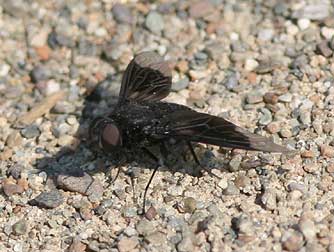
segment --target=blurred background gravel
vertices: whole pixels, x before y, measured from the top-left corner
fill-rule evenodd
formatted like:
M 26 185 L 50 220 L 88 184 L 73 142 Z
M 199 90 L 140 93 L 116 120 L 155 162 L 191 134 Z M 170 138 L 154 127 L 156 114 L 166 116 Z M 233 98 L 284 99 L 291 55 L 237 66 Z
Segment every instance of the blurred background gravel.
M 0 175 L 1 183 L 0 206 L 0 251 L 97 251 L 283 251 L 334 251 L 334 59 L 334 16 L 333 3 L 328 0 L 283 1 L 278 0 L 254 1 L 213 0 L 173 1 L 53 0 L 49 1 L 27 0 L 0 0 Z M 173 70 L 173 91 L 166 100 L 190 106 L 197 110 L 224 117 L 256 133 L 272 137 L 274 141 L 299 151 L 297 155 L 284 155 L 221 149 L 199 145 L 196 150 L 203 164 L 222 179 L 205 174 L 199 178 L 196 166 L 190 156 L 186 162 L 174 155 L 170 157 L 170 169 L 160 169 L 151 185 L 147 200 L 150 207 L 144 217 L 139 215 L 142 194 L 151 172 L 149 162 L 141 157 L 123 167 L 119 177 L 114 184 L 108 185 L 108 179 L 115 176 L 114 158 L 95 151 L 87 142 L 87 126 L 91 119 L 110 110 L 117 100 L 122 74 L 135 53 L 154 50 L 168 60 Z

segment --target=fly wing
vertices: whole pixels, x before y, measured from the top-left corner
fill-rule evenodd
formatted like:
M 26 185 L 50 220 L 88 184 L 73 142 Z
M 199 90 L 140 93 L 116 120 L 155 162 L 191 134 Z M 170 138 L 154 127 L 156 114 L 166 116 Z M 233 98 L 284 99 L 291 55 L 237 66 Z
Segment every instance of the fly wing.
M 167 62 L 163 60 L 161 56 L 154 52 L 142 52 L 134 57 L 127 67 L 123 76 L 119 97 L 119 101 L 130 100 L 142 101 L 146 100 L 155 101 L 160 100 L 164 98 L 170 93 L 172 78 L 171 70 Z
M 244 129 L 220 117 L 209 115 L 210 114 L 201 113 L 191 110 L 187 110 L 185 111 L 179 111 L 169 114 L 166 119 L 167 131 L 165 132 L 168 136 L 175 137 L 191 141 L 231 148 L 250 150 L 255 150 L 267 152 L 279 152 L 281 153 L 291 151 L 284 147 L 274 143 L 268 138 L 255 134 L 251 133 Z

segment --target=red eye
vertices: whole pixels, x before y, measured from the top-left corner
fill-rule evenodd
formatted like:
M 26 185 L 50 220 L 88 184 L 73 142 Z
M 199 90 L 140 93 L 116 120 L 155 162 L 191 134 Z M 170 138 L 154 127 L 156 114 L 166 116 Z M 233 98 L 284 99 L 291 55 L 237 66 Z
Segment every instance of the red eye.
M 121 145 L 122 143 L 121 134 L 119 130 L 116 125 L 110 123 L 108 124 L 107 124 L 103 130 L 102 137 L 103 142 L 108 145 L 115 146 Z

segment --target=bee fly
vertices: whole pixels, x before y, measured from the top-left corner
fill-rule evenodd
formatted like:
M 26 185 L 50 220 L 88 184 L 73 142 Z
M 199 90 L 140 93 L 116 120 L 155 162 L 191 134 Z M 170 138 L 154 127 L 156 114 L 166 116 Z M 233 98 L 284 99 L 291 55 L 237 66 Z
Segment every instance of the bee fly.
M 162 161 L 146 148 L 158 144 L 163 156 L 166 151 L 165 143 L 172 139 L 176 141 L 183 141 L 187 144 L 196 163 L 200 165 L 191 143 L 196 142 L 223 147 L 281 153 L 289 151 L 285 147 L 275 144 L 268 138 L 251 133 L 222 118 L 204 113 L 200 113 L 186 106 L 173 103 L 164 102 L 160 101 L 170 93 L 172 81 L 171 69 L 166 61 L 160 56 L 153 52 L 142 52 L 134 57 L 126 69 L 122 79 L 118 103 L 108 116 L 95 118 L 90 125 L 90 137 L 99 143 L 100 148 L 107 152 L 120 151 L 128 151 L 141 149 L 157 162 Z M 144 191 L 143 213 L 145 213 L 145 205 L 146 193 L 159 165 L 156 166 Z

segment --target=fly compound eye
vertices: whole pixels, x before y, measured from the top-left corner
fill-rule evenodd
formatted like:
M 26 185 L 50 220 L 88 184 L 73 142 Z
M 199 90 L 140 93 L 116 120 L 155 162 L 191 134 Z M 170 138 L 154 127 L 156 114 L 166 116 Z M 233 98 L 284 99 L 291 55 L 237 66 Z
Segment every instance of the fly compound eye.
M 120 146 L 122 143 L 121 133 L 117 126 L 116 125 L 112 123 L 108 123 L 104 128 L 102 133 L 101 136 L 102 144 L 104 148 Z

